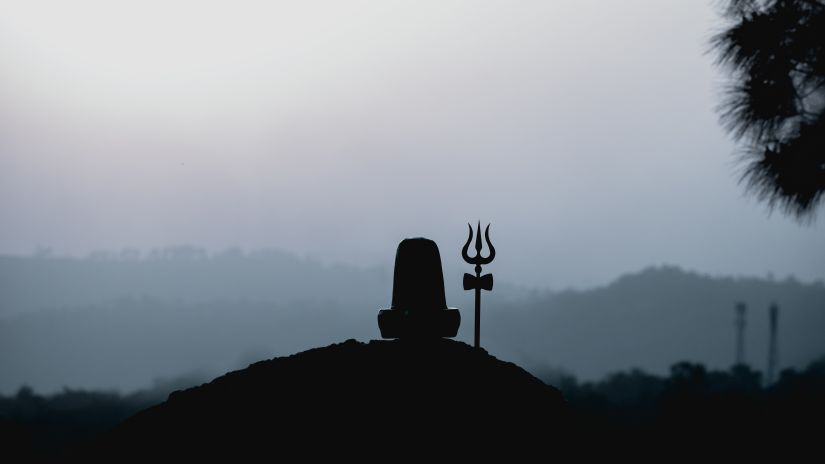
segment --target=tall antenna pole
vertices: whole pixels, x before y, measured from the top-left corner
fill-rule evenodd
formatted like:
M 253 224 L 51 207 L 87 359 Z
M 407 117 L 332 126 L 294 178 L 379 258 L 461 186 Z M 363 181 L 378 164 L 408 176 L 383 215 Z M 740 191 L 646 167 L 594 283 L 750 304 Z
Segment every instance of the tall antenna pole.
M 744 364 L 744 331 L 746 324 L 746 305 L 743 301 L 736 304 L 736 316 L 735 325 L 737 333 L 736 340 L 736 365 L 740 365 Z
M 779 309 L 776 303 L 772 303 L 769 309 L 770 337 L 769 342 L 768 363 L 766 379 L 766 384 L 770 385 L 774 383 L 776 379 L 776 372 L 778 360 L 778 342 L 777 337 L 778 315 Z

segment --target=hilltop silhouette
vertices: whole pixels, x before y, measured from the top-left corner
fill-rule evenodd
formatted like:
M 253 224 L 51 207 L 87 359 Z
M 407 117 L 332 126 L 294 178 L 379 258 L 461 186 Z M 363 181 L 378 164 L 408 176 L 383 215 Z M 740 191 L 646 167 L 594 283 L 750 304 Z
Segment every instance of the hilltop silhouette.
M 222 455 L 288 456 L 297 452 L 307 458 L 330 455 L 338 457 L 399 457 L 419 454 L 439 456 L 506 450 L 538 450 L 553 442 L 569 424 L 568 408 L 560 392 L 513 364 L 501 361 L 483 351 L 460 342 L 443 339 L 357 342 L 353 340 L 261 362 L 227 374 L 198 387 L 172 393 L 166 402 L 141 412 L 120 424 L 87 451 L 94 457 L 121 456 L 127 449 L 131 458 L 179 456 L 189 458 Z

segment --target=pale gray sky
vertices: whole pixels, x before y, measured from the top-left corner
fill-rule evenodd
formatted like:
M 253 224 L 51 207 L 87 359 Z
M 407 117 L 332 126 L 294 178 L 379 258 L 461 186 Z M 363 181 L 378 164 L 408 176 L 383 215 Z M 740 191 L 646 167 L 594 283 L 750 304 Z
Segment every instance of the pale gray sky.
M 554 287 L 597 285 L 647 265 L 669 263 L 712 274 L 794 274 L 803 279 L 825 279 L 825 228 L 821 220 L 805 227 L 743 194 L 731 141 L 720 128 L 714 110 L 725 76 L 713 67 L 706 43 L 719 22 L 711 1 L 366 1 L 74 1 L 2 0 L 0 16 L 0 252 L 19 254 L 47 245 L 59 253 L 84 254 L 94 249 L 147 248 L 190 243 L 211 249 L 275 247 L 333 262 L 389 266 L 400 238 L 422 235 L 438 241 L 445 266 L 458 267 L 468 220 L 492 221 L 491 234 L 499 254 L 491 268 L 501 280 Z

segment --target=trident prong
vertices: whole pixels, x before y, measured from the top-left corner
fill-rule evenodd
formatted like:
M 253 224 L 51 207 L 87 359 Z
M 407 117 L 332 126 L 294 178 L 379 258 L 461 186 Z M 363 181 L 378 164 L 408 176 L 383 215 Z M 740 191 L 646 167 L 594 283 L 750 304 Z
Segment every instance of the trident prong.
M 475 245 L 476 253 L 475 257 L 469 257 L 468 250 L 473 238 L 473 232 L 472 227 L 468 222 L 469 233 L 467 241 L 462 250 L 462 257 L 467 263 L 475 265 L 475 277 L 471 274 L 465 273 L 463 284 L 465 290 L 475 289 L 475 320 L 474 343 L 476 348 L 480 347 L 480 293 L 482 289 L 489 291 L 493 288 L 493 278 L 492 274 L 481 275 L 482 266 L 491 263 L 495 257 L 495 250 L 489 238 L 489 223 L 485 230 L 485 240 L 489 249 L 489 253 L 486 258 L 481 255 L 482 246 L 481 239 L 480 220 L 477 225 Z
M 481 241 L 480 224 L 480 220 L 477 226 L 475 245 L 476 253 L 476 257 L 469 257 L 468 250 L 473 238 L 473 233 L 471 225 L 468 223 L 469 232 L 467 241 L 462 250 L 462 256 L 466 263 L 477 265 L 485 265 L 491 263 L 495 257 L 496 251 L 489 238 L 489 233 L 490 223 L 485 229 L 485 240 L 489 250 L 489 254 L 486 258 L 481 256 L 482 245 Z

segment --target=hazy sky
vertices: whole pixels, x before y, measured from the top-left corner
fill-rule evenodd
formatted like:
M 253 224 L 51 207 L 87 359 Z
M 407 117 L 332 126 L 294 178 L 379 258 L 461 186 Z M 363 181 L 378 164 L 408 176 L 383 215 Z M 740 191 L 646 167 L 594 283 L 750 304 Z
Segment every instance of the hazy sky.
M 491 235 L 499 254 L 491 268 L 501 280 L 554 287 L 597 285 L 645 265 L 669 263 L 712 274 L 794 274 L 803 279 L 825 279 L 825 226 L 821 221 L 805 227 L 744 195 L 732 142 L 719 126 L 714 109 L 725 78 L 706 53 L 709 35 L 720 26 L 712 1 L 357 1 L 205 1 L 201 0 L 75 1 L 1 0 L 0 17 L 0 253 L 28 253 L 43 245 L 59 253 L 85 254 L 94 249 L 147 248 L 188 243 L 213 249 L 277 247 L 331 262 L 389 265 L 400 238 L 423 235 L 438 241 L 445 266 L 458 266 L 468 220 L 492 221 Z

